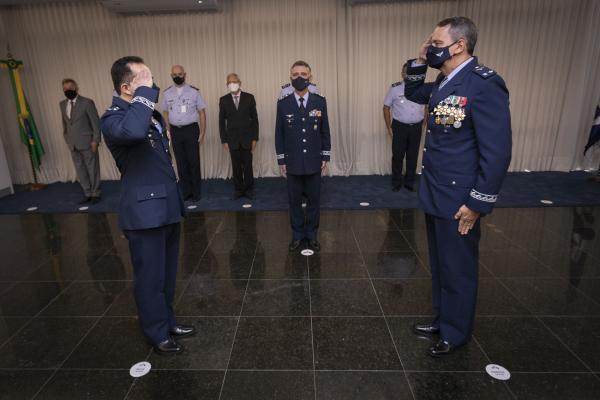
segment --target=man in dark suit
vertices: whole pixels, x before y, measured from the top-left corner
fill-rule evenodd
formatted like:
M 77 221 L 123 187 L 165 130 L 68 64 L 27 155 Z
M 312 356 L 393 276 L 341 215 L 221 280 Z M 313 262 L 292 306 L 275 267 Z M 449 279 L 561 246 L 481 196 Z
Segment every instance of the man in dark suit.
M 227 77 L 227 86 L 230 93 L 221 97 L 219 103 L 219 125 L 221 141 L 226 151 L 230 153 L 232 163 L 235 192 L 233 198 L 237 199 L 244 196 L 252 200 L 254 185 L 252 166 L 252 154 L 258 141 L 259 127 L 255 98 L 252 94 L 241 91 L 241 82 L 237 74 L 231 72 Z
M 107 144 L 121 173 L 121 193 L 119 211 L 119 224 L 128 240 L 135 276 L 135 297 L 142 331 L 158 354 L 169 354 L 181 352 L 183 348 L 175 339 L 194 334 L 194 327 L 176 324 L 173 308 L 179 248 L 180 222 L 184 213 L 184 205 L 170 157 L 168 141 L 163 117 L 155 109 L 160 90 L 153 85 L 151 72 L 140 57 L 129 56 L 115 61 L 111 69 L 112 80 L 119 97 L 113 97 L 112 106 L 102 115 L 101 126 Z
M 422 45 L 418 59 L 409 60 L 405 91 L 408 100 L 428 106 L 428 126 L 424 150 L 422 175 L 419 188 L 420 203 L 425 212 L 432 280 L 433 321 L 425 324 L 416 324 L 413 329 L 419 334 L 440 334 L 439 341 L 429 349 L 429 355 L 436 357 L 446 356 L 470 340 L 474 321 L 478 282 L 480 226 L 480 216 L 491 213 L 510 163 L 512 142 L 509 94 L 504 81 L 493 69 L 479 65 L 473 54 L 477 38 L 477 30 L 474 23 L 466 17 L 452 17 L 439 22 L 429 39 Z M 442 71 L 434 83 L 424 83 L 428 65 Z
M 62 116 L 63 134 L 65 141 L 69 147 L 76 171 L 77 177 L 85 195 L 79 204 L 90 202 L 94 204 L 100 201 L 100 173 L 98 147 L 101 139 L 99 117 L 94 101 L 78 94 L 78 85 L 73 79 L 67 78 L 62 80 L 63 91 L 66 99 L 60 102 L 60 108 Z
M 294 92 L 278 101 L 275 134 L 277 159 L 281 173 L 287 180 L 291 224 L 293 233 L 292 241 L 289 246 L 289 251 L 296 251 L 301 247 L 303 239 L 308 241 L 309 247 L 316 251 L 321 250 L 317 237 L 320 214 L 320 193 L 321 175 L 330 159 L 331 144 L 326 101 L 324 97 L 314 93 L 309 93 L 308 87 L 311 76 L 310 66 L 305 61 L 297 61 L 291 66 L 290 77 Z M 307 197 L 306 216 L 303 211 L 302 203 L 303 194 Z

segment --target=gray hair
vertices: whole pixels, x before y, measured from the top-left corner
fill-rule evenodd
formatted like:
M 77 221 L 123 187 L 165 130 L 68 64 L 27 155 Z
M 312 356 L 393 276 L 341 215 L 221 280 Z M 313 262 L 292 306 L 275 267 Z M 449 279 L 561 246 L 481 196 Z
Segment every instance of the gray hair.
M 471 55 L 473 54 L 477 40 L 477 28 L 473 21 L 466 17 L 462 16 L 457 16 L 444 19 L 437 24 L 438 27 L 442 27 L 449 26 L 449 33 L 453 41 L 456 41 L 463 38 L 466 42 L 466 46 L 467 52 Z

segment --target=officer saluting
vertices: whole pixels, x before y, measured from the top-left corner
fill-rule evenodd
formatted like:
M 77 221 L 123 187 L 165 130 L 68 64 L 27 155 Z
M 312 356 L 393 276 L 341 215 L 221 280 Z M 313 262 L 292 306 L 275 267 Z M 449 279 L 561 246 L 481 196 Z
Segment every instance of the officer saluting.
M 468 342 L 472 333 L 478 282 L 478 263 L 480 232 L 480 216 L 491 213 L 511 160 L 511 124 L 509 108 L 509 93 L 502 78 L 492 69 L 479 65 L 476 58 L 472 56 L 477 39 L 477 30 L 473 22 L 465 17 L 452 17 L 439 22 L 431 36 L 422 46 L 417 60 L 409 60 L 408 74 L 405 92 L 408 99 L 421 104 L 428 104 L 428 127 L 423 157 L 423 168 L 419 191 L 421 205 L 425 212 L 432 278 L 432 294 L 434 318 L 431 323 L 414 325 L 414 330 L 420 334 L 440 334 L 440 340 L 429 351 L 429 355 L 438 357 L 450 354 L 458 347 Z M 426 64 L 442 71 L 435 83 L 424 83 L 427 68 Z
M 290 79 L 295 92 L 278 101 L 275 135 L 277 159 L 282 175 L 287 177 L 288 194 L 290 206 L 290 215 L 293 237 L 289 247 L 290 252 L 299 249 L 305 238 L 310 246 L 315 251 L 321 250 L 317 237 L 320 213 L 320 176 L 330 159 L 331 144 L 326 99 L 317 94 L 310 93 L 308 88 L 311 75 L 310 65 L 303 61 L 297 61 L 291 66 Z M 302 207 L 302 194 L 307 196 L 306 219 Z
M 281 90 L 278 99 L 280 100 L 294 93 L 294 88 L 291 83 L 287 83 L 281 86 Z M 309 81 L 308 85 L 308 89 L 309 93 L 318 94 L 320 94 L 319 90 L 317 86 L 317 85 L 312 82 Z
M 170 158 L 164 122 L 159 112 L 154 109 L 160 91 L 153 85 L 150 71 L 141 58 L 130 56 L 115 61 L 111 69 L 112 80 L 119 97 L 113 97 L 112 105 L 101 118 L 101 129 L 108 147 L 115 160 L 121 174 L 121 192 L 119 210 L 119 224 L 128 240 L 135 276 L 135 298 L 142 330 L 147 339 L 152 343 L 156 352 L 164 354 L 181 352 L 184 348 L 173 339 L 194 334 L 194 327 L 176 324 L 173 308 L 179 247 L 180 222 L 184 213 L 184 206 Z
M 201 196 L 201 170 L 199 144 L 203 144 L 205 136 L 206 126 L 205 102 L 197 88 L 185 83 L 186 73 L 183 67 L 179 65 L 174 65 L 171 70 L 171 76 L 175 85 L 169 87 L 165 90 L 161 106 L 170 132 L 183 194 L 185 200 L 199 201 Z

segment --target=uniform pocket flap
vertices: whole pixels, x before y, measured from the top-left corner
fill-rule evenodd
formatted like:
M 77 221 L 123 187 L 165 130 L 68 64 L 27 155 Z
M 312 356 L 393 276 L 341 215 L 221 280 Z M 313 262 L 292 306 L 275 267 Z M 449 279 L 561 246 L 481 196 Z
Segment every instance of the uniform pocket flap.
M 137 200 L 142 201 L 161 198 L 166 198 L 167 196 L 166 192 L 166 188 L 164 184 L 159 184 L 157 185 L 151 185 L 141 186 L 136 189 L 137 193 Z

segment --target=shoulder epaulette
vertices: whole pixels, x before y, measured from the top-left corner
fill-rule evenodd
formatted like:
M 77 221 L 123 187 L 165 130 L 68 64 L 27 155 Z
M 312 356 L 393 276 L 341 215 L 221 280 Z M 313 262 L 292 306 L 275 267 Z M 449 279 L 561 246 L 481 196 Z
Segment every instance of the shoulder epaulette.
M 105 111 L 116 111 L 120 109 L 118 106 L 112 106 L 106 109 L 108 110 Z
M 292 83 L 287 83 L 283 85 L 282 84 L 281 88 L 284 89 L 290 86 L 291 84 Z
M 293 92 L 291 93 L 285 94 L 284 96 L 279 99 L 278 98 L 278 102 L 285 99 L 293 94 Z
M 190 85 L 190 87 L 198 91 L 200 90 L 196 87 L 192 85 Z
M 473 70 L 474 73 L 478 75 L 484 79 L 487 79 L 495 75 L 496 75 L 496 71 L 493 70 L 487 67 L 482 65 L 477 65 Z
M 310 93 L 311 96 L 316 96 L 320 98 L 324 99 L 326 98 L 322 95 L 317 93 Z
M 391 85 L 393 87 L 400 86 L 398 85 L 402 84 L 402 81 L 398 81 L 400 82 L 396 82 Z

